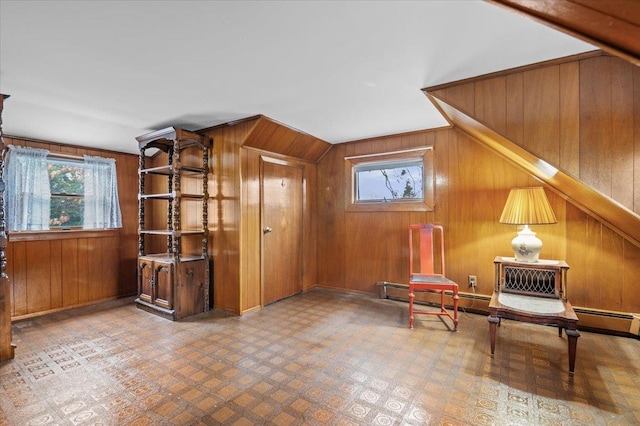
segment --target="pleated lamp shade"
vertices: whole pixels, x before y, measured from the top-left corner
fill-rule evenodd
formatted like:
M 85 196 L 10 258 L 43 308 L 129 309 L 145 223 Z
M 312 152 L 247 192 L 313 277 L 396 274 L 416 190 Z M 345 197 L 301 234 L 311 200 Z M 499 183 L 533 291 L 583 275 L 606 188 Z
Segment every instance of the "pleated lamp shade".
M 556 217 L 552 209 L 545 192 L 542 187 L 528 187 L 524 188 L 513 188 L 511 190 L 499 221 L 500 223 L 522 225 L 549 224 L 557 223 Z
M 529 229 L 529 225 L 546 224 L 558 223 L 556 217 L 552 209 L 545 192 L 542 187 L 526 187 L 524 188 L 513 188 L 510 192 L 501 216 L 499 222 L 505 224 L 524 225 L 524 227 L 512 241 L 512 246 L 516 261 L 531 263 L 538 262 L 539 253 L 542 247 L 542 241 L 536 237 L 534 232 Z

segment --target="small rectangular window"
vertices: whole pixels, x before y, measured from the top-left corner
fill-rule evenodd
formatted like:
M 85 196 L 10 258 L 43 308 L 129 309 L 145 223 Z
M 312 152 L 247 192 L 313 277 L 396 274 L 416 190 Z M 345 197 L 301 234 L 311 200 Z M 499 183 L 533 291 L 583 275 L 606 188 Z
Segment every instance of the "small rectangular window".
M 403 201 L 401 200 L 421 201 L 424 197 L 423 184 L 424 160 L 420 157 L 411 159 L 395 161 L 364 163 L 359 164 L 354 167 L 355 179 L 355 202 L 369 202 L 373 201 L 382 202 Z
M 433 147 L 421 147 L 401 151 L 345 157 L 345 171 L 347 178 L 345 205 L 347 211 L 433 211 L 434 186 Z

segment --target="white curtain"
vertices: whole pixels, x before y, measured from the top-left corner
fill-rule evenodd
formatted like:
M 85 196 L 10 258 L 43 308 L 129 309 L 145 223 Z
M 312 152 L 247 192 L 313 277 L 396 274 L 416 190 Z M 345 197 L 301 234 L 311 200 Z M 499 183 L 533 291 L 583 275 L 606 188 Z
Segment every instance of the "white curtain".
M 109 228 L 122 227 L 122 223 L 121 212 L 118 199 L 117 180 L 115 163 L 115 159 L 89 156 L 84 155 L 85 166 L 84 189 L 84 229 Z
M 49 179 L 47 168 L 47 150 L 10 145 L 5 166 L 6 178 L 6 202 L 7 226 L 9 231 L 48 230 L 50 217 L 50 201 L 51 197 Z

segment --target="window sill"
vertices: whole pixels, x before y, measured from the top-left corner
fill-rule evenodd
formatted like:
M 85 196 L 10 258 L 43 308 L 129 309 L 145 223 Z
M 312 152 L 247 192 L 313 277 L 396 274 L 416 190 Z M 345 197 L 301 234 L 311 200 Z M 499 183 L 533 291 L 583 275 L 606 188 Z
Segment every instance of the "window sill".
M 81 229 L 73 229 L 69 230 L 59 230 L 37 231 L 31 231 L 13 232 L 8 234 L 8 242 L 33 241 L 54 240 L 88 238 L 102 238 L 115 237 L 117 230 L 115 229 L 93 229 L 89 230 Z

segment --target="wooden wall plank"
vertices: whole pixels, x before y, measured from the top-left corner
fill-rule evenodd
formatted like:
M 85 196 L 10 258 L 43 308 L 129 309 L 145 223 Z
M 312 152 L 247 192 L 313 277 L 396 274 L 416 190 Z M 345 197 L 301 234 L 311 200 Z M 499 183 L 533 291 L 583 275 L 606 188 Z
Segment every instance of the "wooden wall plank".
M 441 96 L 449 101 L 453 105 L 465 112 L 471 115 L 475 115 L 474 107 L 475 109 L 475 87 L 473 82 L 457 85 L 443 90 L 438 90 L 434 93 L 438 96 Z
M 345 202 L 345 193 L 344 158 L 347 154 L 350 144 L 334 145 L 318 166 L 317 207 L 318 250 L 317 257 L 318 276 L 317 280 L 320 285 L 344 289 L 347 285 L 346 280 L 346 260 L 345 245 L 341 236 L 346 235 L 347 231 L 344 208 Z
M 593 278 L 590 275 L 591 269 L 588 259 L 588 252 L 590 245 L 587 238 L 588 234 L 588 216 L 582 211 L 574 206 L 568 204 L 566 210 L 566 230 L 569 240 L 567 244 L 568 248 L 566 253 L 565 260 L 570 267 L 567 279 L 567 296 L 573 306 L 589 306 L 588 291 Z
M 302 164 L 304 177 L 304 187 L 303 202 L 304 206 L 303 219 L 303 230 L 302 281 L 302 286 L 304 292 L 316 286 L 317 282 L 317 229 L 316 225 L 317 199 L 316 195 L 318 190 L 317 183 L 317 164 Z
M 634 203 L 633 197 L 634 173 L 634 155 L 628 155 L 634 151 L 634 114 L 634 98 L 628 94 L 633 93 L 634 84 L 633 79 L 633 69 L 626 64 L 619 61 L 610 61 L 611 71 L 611 183 L 611 197 L 633 211 Z
M 242 167 L 246 191 L 243 191 L 243 210 L 241 220 L 243 224 L 242 241 L 242 254 L 241 258 L 242 270 L 241 280 L 242 284 L 242 295 L 241 306 L 245 308 L 260 306 L 261 302 L 261 256 L 260 237 L 262 233 L 262 224 L 260 218 L 260 155 L 257 151 L 249 150 L 242 150 Z
M 559 113 L 562 118 L 560 122 L 560 137 L 559 160 L 558 167 L 574 177 L 579 177 L 580 134 L 579 75 L 579 62 L 571 62 L 559 65 L 560 76 L 559 86 L 560 94 L 560 98 Z
M 555 165 L 559 164 L 560 123 L 559 114 L 559 107 L 560 103 L 559 94 L 560 75 L 558 66 L 551 66 L 525 72 L 523 77 L 524 83 L 524 115 L 526 119 L 524 125 L 524 137 L 525 143 L 524 147 L 534 154 Z
M 66 261 L 62 263 L 62 280 L 64 284 L 63 289 L 63 306 L 73 306 L 80 303 L 80 299 L 79 286 L 80 288 L 79 272 L 78 239 L 61 240 L 62 251 Z
M 634 86 L 633 90 L 634 108 L 633 117 L 640 117 L 640 67 L 634 67 L 633 70 Z M 640 170 L 640 119 L 634 119 L 634 147 L 633 151 L 634 165 L 633 164 L 634 171 Z M 638 214 L 640 214 L 640 173 L 634 173 L 634 204 L 633 211 Z
M 49 310 L 51 309 L 51 286 L 50 273 L 51 253 L 49 241 L 34 241 L 26 243 L 26 255 L 27 266 L 26 280 L 27 312 L 28 314 Z
M 586 306 L 599 306 L 598 302 L 603 296 L 602 286 L 595 283 L 602 283 L 604 278 L 603 273 L 605 266 L 602 260 L 602 225 L 591 217 L 587 217 L 586 224 L 586 231 L 587 233 L 585 241 L 586 247 L 586 262 L 593 270 L 589 277 L 585 287 L 586 301 Z
M 11 278 L 7 278 L 7 282 L 3 289 L 6 300 L 5 304 L 5 308 L 10 310 L 10 315 L 11 317 L 15 316 L 15 291 L 14 287 L 15 285 L 14 280 L 10 277 L 14 277 L 13 270 L 14 272 L 14 266 L 13 262 L 7 262 L 6 269 L 6 275 Z M 14 259 L 14 247 L 12 244 L 8 244 L 6 248 L 5 253 L 6 259 Z
M 506 135 L 507 127 L 507 86 L 505 77 L 497 77 L 479 81 L 475 83 L 474 106 L 476 118 L 495 130 Z
M 602 225 L 602 237 L 601 250 L 599 254 L 599 260 L 602 268 L 600 274 L 601 284 L 597 286 L 595 278 L 591 283 L 600 289 L 600 299 L 591 301 L 591 306 L 596 306 L 600 304 L 614 311 L 621 311 L 623 306 L 622 299 L 624 284 L 624 264 L 623 239 L 611 230 Z M 611 265 L 617 265 L 617 267 L 611 267 Z
M 63 293 L 62 270 L 63 255 L 62 250 L 62 240 L 50 240 L 50 261 L 49 265 L 50 269 L 50 281 L 51 303 L 51 309 L 57 309 L 63 307 Z
M 580 66 L 580 168 L 579 177 L 583 182 L 606 195 L 611 195 L 611 153 L 610 149 L 612 131 L 611 102 L 611 85 L 602 83 L 611 81 L 610 57 L 598 57 L 581 61 Z
M 383 279 L 386 272 L 385 264 L 390 261 L 386 246 L 386 239 L 400 237 L 392 235 L 388 232 L 384 218 L 385 213 L 377 212 L 373 213 L 349 212 L 345 218 L 347 232 L 343 240 L 345 247 L 345 264 L 348 265 L 346 272 L 346 281 L 350 290 L 361 291 L 372 293 L 376 291 L 375 283 Z M 367 244 L 366 249 L 361 245 L 364 240 Z
M 93 290 L 91 287 L 93 283 L 90 276 L 89 256 L 88 239 L 79 239 L 77 246 L 78 270 L 77 268 L 78 288 L 78 301 L 83 304 L 92 300 Z
M 102 298 L 110 298 L 117 297 L 120 293 L 118 268 L 113 265 L 117 265 L 119 260 L 118 255 L 120 245 L 118 239 L 105 238 L 100 240 L 102 244 L 101 253 L 97 255 L 101 258 L 101 275 L 97 281 L 102 283 Z M 135 275 L 132 275 L 130 279 L 135 283 Z
M 9 244 L 12 248 L 12 258 L 7 257 L 7 260 L 10 265 L 10 271 L 11 275 L 9 277 L 12 282 L 13 316 L 24 315 L 28 313 L 27 302 L 27 267 L 28 267 L 26 246 L 26 242 L 18 242 Z
M 623 262 L 622 266 L 623 270 L 622 279 L 622 289 L 621 293 L 622 303 L 621 310 L 627 312 L 638 312 L 637 300 L 638 298 L 638 277 L 640 277 L 640 248 L 625 241 L 623 243 Z
M 505 134 L 510 140 L 524 147 L 524 78 L 523 73 L 516 73 L 505 76 L 506 88 L 506 129 Z

